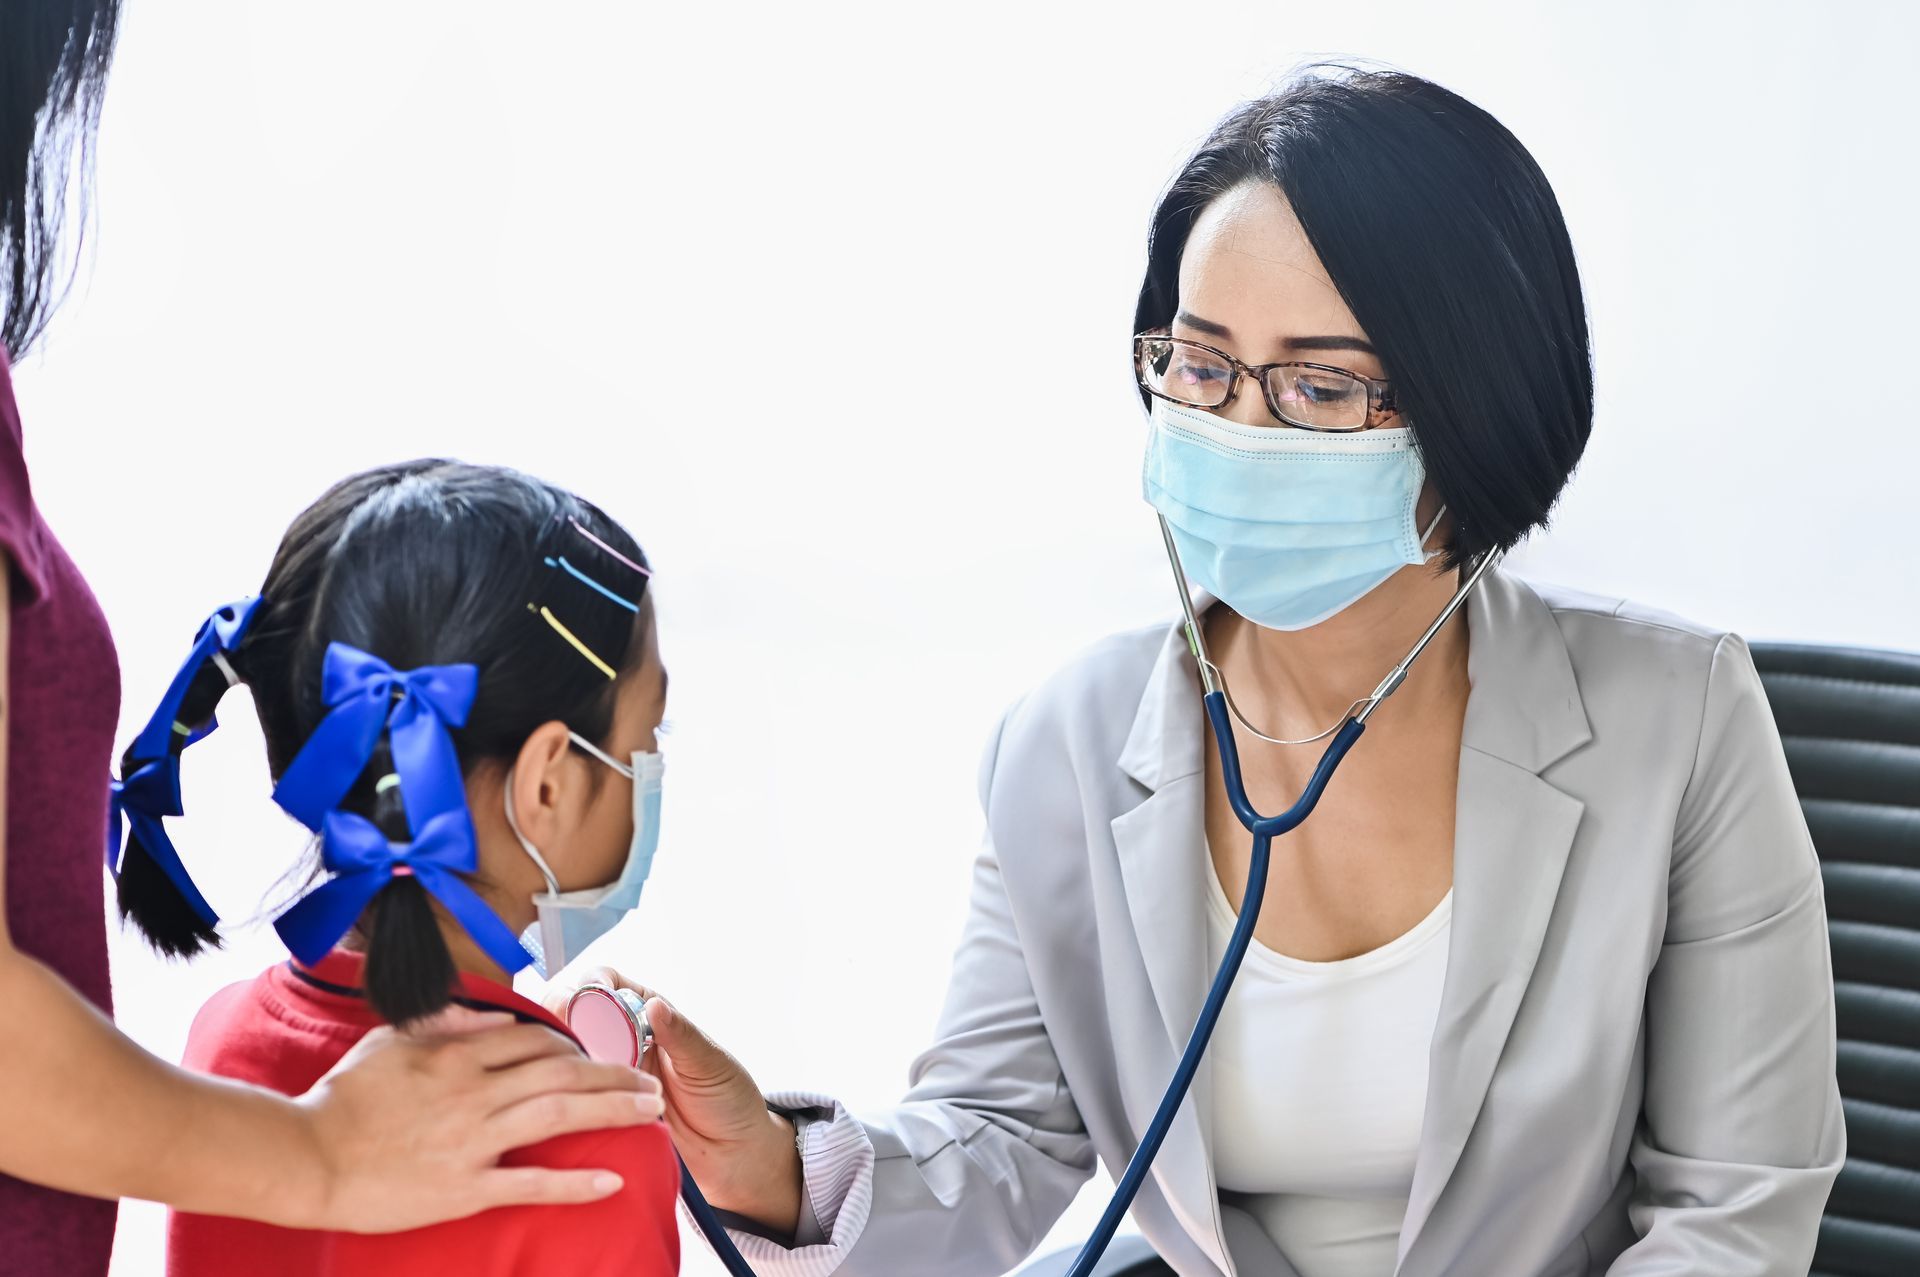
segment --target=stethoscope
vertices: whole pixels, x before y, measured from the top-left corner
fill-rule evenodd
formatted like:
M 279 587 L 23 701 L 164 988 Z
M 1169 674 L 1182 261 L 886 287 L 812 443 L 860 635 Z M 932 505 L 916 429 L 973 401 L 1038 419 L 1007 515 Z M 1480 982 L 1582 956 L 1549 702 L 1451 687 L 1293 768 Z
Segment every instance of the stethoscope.
M 1159 522 L 1181 601 L 1186 637 L 1203 685 L 1203 701 L 1218 753 L 1224 785 L 1233 812 L 1254 838 L 1240 914 L 1192 1033 L 1161 1102 L 1117 1184 L 1106 1210 L 1065 1277 L 1089 1277 L 1125 1216 L 1186 1097 L 1253 936 L 1265 892 L 1272 840 L 1300 825 L 1312 811 L 1331 778 L 1379 705 L 1404 683 L 1411 666 L 1503 555 L 1497 550 L 1482 556 L 1431 624 L 1370 695 L 1354 701 L 1341 722 L 1311 737 L 1288 741 L 1261 733 L 1234 705 L 1224 675 L 1210 659 L 1171 528 L 1163 516 Z M 567 1011 L 568 1022 L 593 1056 L 637 1066 L 652 1040 L 639 995 L 627 990 L 589 984 L 572 995 Z M 1307 785 L 1290 808 L 1265 817 L 1256 810 L 1245 788 L 1231 722 L 1235 720 L 1258 739 L 1280 745 L 1305 744 L 1331 737 Z M 682 1198 L 697 1226 L 734 1277 L 755 1277 L 682 1163 Z

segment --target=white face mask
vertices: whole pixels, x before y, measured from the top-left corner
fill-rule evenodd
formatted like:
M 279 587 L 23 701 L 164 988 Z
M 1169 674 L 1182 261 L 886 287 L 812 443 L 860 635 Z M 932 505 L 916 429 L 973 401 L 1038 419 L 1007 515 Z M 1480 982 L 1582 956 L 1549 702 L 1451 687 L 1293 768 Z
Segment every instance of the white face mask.
M 521 935 L 521 943 L 532 956 L 537 973 L 545 980 L 616 925 L 637 906 L 657 848 L 664 763 L 661 753 L 633 752 L 631 767 L 620 763 L 577 733 L 568 733 L 575 744 L 632 782 L 634 831 L 623 870 L 609 885 L 563 892 L 545 859 L 521 831 L 514 812 L 511 768 L 506 782 L 505 803 L 508 825 L 547 881 L 548 891 L 533 896 L 538 920 Z

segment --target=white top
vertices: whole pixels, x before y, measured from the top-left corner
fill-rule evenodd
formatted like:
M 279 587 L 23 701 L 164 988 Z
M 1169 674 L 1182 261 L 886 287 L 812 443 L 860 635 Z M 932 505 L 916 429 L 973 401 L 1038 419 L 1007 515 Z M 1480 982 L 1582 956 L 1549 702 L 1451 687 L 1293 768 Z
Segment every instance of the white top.
M 1214 1158 L 1218 1186 L 1237 1194 L 1303 1277 L 1388 1277 L 1394 1271 L 1423 1119 L 1430 1047 L 1449 953 L 1452 890 L 1407 933 L 1370 952 L 1335 962 L 1310 962 L 1282 955 L 1253 940 L 1211 1041 Z M 1208 867 L 1208 929 L 1212 964 L 1218 966 L 1236 919 L 1215 874 Z

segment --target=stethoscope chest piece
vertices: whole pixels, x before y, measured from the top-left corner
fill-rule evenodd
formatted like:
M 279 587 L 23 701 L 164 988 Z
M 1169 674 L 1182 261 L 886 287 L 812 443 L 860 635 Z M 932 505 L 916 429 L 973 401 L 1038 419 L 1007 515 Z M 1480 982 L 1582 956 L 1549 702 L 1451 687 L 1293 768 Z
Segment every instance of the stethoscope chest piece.
M 651 1044 L 652 1033 L 644 1014 L 644 999 L 632 990 L 590 983 L 578 989 L 569 999 L 565 1017 L 570 1029 L 580 1041 L 591 1059 L 637 1068 Z

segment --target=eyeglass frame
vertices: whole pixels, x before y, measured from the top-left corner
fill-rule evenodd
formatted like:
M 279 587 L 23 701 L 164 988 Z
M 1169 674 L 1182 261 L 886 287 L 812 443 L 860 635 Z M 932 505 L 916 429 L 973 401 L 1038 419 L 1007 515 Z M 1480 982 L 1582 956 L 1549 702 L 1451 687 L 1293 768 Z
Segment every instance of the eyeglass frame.
M 1391 382 L 1385 379 L 1370 378 L 1336 366 L 1304 361 L 1280 361 L 1259 365 L 1246 364 L 1227 352 L 1203 343 L 1151 331 L 1134 335 L 1134 363 L 1136 379 L 1141 389 L 1154 396 L 1182 406 L 1210 411 L 1226 407 L 1236 399 L 1242 375 L 1250 377 L 1261 387 L 1262 396 L 1271 416 L 1290 427 L 1322 433 L 1357 433 L 1366 430 L 1384 428 L 1384 418 L 1399 410 Z M 1270 370 L 1284 367 L 1306 368 L 1342 375 L 1361 383 L 1367 388 L 1369 403 L 1366 420 L 1354 427 L 1318 426 L 1296 422 L 1279 410 L 1265 376 Z M 1199 349 L 1219 357 L 1228 364 L 1231 374 L 1225 397 L 1217 404 L 1203 404 L 1181 399 L 1153 388 L 1148 382 L 1144 370 L 1145 358 L 1144 343 L 1150 341 L 1178 343 Z

